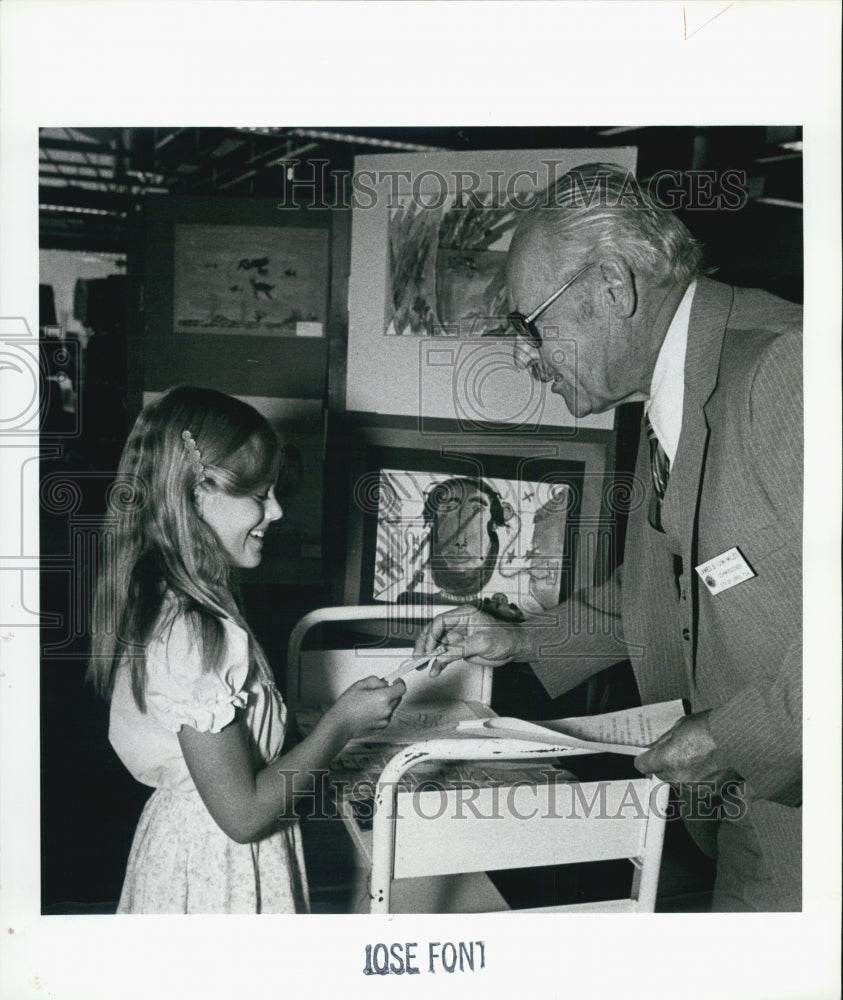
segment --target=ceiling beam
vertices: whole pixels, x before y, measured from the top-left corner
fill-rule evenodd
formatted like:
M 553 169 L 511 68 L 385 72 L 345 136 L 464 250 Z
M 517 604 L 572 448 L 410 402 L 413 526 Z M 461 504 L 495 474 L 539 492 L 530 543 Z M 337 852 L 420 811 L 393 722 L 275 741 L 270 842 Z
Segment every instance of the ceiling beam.
M 81 143 L 72 139 L 40 135 L 39 140 L 39 148 L 65 152 L 72 152 L 80 155 L 89 154 L 113 157 L 115 152 L 110 144 L 92 143 Z
M 39 185 L 39 204 L 52 207 L 63 206 L 86 209 L 97 209 L 105 211 L 127 213 L 139 199 L 128 194 L 109 191 L 96 191 L 73 186 Z

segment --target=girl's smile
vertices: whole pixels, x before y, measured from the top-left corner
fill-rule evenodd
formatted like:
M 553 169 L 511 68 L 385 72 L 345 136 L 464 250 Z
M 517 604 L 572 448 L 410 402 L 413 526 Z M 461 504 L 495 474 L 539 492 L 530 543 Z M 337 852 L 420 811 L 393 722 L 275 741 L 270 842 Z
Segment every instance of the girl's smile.
M 270 524 L 282 517 L 283 512 L 275 497 L 274 488 L 269 486 L 252 496 L 233 496 L 213 487 L 201 495 L 199 508 L 201 517 L 216 534 L 232 566 L 243 568 L 252 568 L 260 564 L 266 530 Z

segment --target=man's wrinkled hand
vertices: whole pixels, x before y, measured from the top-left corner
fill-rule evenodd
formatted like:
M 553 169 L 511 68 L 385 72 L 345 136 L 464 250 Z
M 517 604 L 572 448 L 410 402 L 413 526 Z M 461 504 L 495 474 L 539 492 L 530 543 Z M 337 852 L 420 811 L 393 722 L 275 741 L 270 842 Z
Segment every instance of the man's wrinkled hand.
M 444 648 L 444 652 L 438 654 L 429 675 L 436 678 L 449 663 L 465 660 L 473 664 L 491 667 L 499 667 L 517 658 L 521 654 L 522 636 L 518 625 L 505 624 L 494 617 L 472 607 L 455 609 L 439 615 L 428 623 L 415 644 L 414 655 L 421 656 Z
M 706 711 L 684 717 L 634 760 L 635 767 L 643 774 L 654 774 L 662 780 L 681 784 L 712 781 L 719 784 L 739 777 L 723 760 L 710 732 L 708 718 L 710 713 Z

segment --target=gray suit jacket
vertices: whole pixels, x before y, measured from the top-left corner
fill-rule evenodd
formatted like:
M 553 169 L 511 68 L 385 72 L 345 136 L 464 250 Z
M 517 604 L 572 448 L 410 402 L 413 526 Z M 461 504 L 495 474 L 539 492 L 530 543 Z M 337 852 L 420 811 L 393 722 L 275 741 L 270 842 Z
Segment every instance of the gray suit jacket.
M 647 498 L 630 516 L 624 560 L 622 595 L 602 595 L 603 611 L 622 608 L 622 633 L 644 703 L 682 697 L 690 699 L 693 712 L 711 709 L 711 732 L 730 765 L 747 780 L 750 817 L 771 871 L 792 897 L 798 893 L 801 859 L 801 677 L 802 373 L 801 308 L 764 292 L 734 288 L 701 278 L 693 300 L 685 368 L 685 392 L 681 436 L 662 509 L 664 533 L 654 530 L 647 521 L 650 491 L 649 450 L 642 430 L 636 474 Z M 756 576 L 712 596 L 694 568 L 736 545 Z M 533 665 L 551 695 L 562 692 L 607 661 L 595 659 L 587 671 L 563 650 Z

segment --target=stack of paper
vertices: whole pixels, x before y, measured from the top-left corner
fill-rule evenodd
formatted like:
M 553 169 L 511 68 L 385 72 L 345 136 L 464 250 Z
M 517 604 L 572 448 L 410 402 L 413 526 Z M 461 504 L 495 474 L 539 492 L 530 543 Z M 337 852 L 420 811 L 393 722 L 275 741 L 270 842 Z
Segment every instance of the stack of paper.
M 607 752 L 637 755 L 670 729 L 684 714 L 683 701 L 677 700 L 602 715 L 546 721 L 535 723 L 515 718 L 501 717 L 464 721 L 459 724 L 460 732 L 477 736 L 520 739 L 559 747 L 570 752 Z

